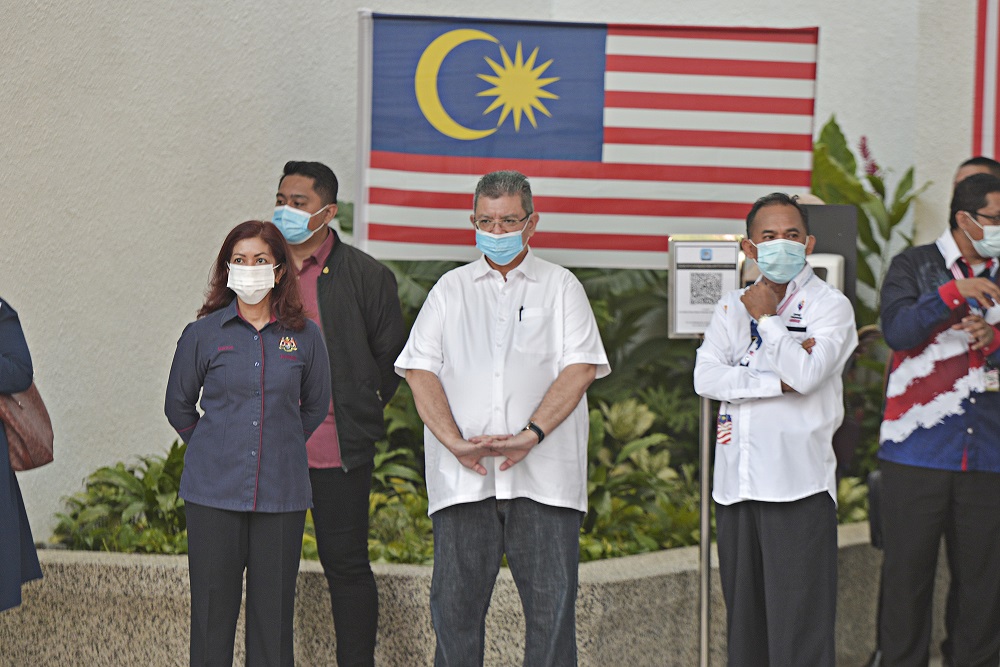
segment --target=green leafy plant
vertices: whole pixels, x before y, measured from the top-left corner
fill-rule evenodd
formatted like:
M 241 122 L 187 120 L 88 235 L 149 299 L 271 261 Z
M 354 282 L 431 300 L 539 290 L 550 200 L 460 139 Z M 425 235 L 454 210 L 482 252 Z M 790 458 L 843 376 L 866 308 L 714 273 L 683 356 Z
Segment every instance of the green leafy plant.
M 140 458 L 139 464 L 127 466 L 123 463 L 97 469 L 85 480 L 86 490 L 64 499 L 67 511 L 56 515 L 58 522 L 51 540 L 73 549 L 155 553 L 187 553 L 187 537 L 184 501 L 177 495 L 186 445 L 175 440 L 165 457 L 153 456 Z
M 670 465 L 669 437 L 662 433 L 646 434 L 657 418 L 648 407 L 633 399 L 610 405 L 604 404 L 590 412 L 590 428 L 588 476 L 588 510 L 581 533 L 581 560 L 587 561 L 698 543 L 700 517 L 699 508 L 700 491 L 692 465 L 682 466 L 679 472 Z
M 427 515 L 428 505 L 425 487 L 418 487 L 406 480 L 395 478 L 392 482 L 392 493 L 373 492 L 370 499 L 371 523 L 369 538 L 369 557 L 374 562 L 387 562 L 421 564 L 430 564 L 433 559 L 433 540 L 431 520 Z
M 831 117 L 822 129 L 813 151 L 812 192 L 829 204 L 852 204 L 858 209 L 858 250 L 857 277 L 859 282 L 868 288 L 868 303 L 855 303 L 858 326 L 872 324 L 878 320 L 879 291 L 892 256 L 901 249 L 913 244 L 912 236 L 904 232 L 904 220 L 914 200 L 930 185 L 929 181 L 915 187 L 914 167 L 907 168 L 890 197 L 886 179 L 892 172 L 882 168 L 872 155 L 866 138 L 862 137 L 858 147 L 863 159 L 859 164 L 835 118 Z
M 862 479 L 855 477 L 846 477 L 841 479 L 838 485 L 838 505 L 837 510 L 839 523 L 852 523 L 868 520 L 868 490 Z

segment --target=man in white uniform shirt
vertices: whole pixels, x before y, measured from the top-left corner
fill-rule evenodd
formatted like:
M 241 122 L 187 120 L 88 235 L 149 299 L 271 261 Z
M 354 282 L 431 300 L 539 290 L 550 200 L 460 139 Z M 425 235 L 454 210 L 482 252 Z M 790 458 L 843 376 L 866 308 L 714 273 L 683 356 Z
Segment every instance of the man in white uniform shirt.
M 777 192 L 757 200 L 747 218 L 747 236 L 741 248 L 756 261 L 763 277 L 753 286 L 726 294 L 717 305 L 696 360 L 694 379 L 696 393 L 721 402 L 717 426 L 713 497 L 715 501 L 721 582 L 727 609 L 729 666 L 834 667 L 837 550 L 835 459 L 831 438 L 843 419 L 842 371 L 857 342 L 853 308 L 845 296 L 814 275 L 806 260 L 816 241 L 808 232 L 807 214 L 792 197 Z
M 579 281 L 568 270 L 537 258 L 526 245 L 538 223 L 528 180 L 516 171 L 487 173 L 476 186 L 472 220 L 482 258 L 445 274 L 430 292 L 395 367 L 408 381 L 425 428 L 426 479 L 435 540 L 431 608 L 437 640 L 435 666 L 483 665 L 485 616 L 504 554 L 522 599 L 526 619 L 525 666 L 576 665 L 575 613 L 579 532 L 587 501 L 587 448 L 589 421 L 585 392 L 592 381 L 611 372 L 589 302 Z

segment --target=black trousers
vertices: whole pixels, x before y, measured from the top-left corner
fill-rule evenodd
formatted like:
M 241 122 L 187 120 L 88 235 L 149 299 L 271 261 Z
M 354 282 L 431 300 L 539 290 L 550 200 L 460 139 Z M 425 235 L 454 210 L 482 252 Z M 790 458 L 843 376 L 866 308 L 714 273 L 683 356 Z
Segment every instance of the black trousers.
M 880 646 L 886 667 L 928 665 L 931 632 L 933 590 L 941 538 L 945 537 L 955 599 L 950 602 L 948 647 L 954 667 L 996 666 L 1000 660 L 1000 474 L 984 472 L 953 472 L 880 461 L 883 483 L 883 532 L 884 552 L 880 625 Z
M 186 503 L 191 594 L 191 625 L 190 664 L 194 667 L 231 667 L 233 662 L 235 631 L 241 605 L 244 570 L 246 574 L 246 666 L 291 667 L 294 663 L 293 626 L 296 582 L 300 560 L 305 511 L 282 513 L 245 512 L 231 511 Z
M 837 582 L 837 522 L 835 504 L 826 491 L 792 502 L 743 501 L 727 506 L 715 504 L 721 581 L 727 610 L 728 667 L 835 667 L 835 629 Z
M 336 640 L 337 664 L 341 667 L 373 667 L 378 623 L 378 592 L 368 555 L 369 503 L 373 464 L 345 471 L 340 468 L 310 470 L 314 506 L 312 510 L 319 555 L 329 587 Z

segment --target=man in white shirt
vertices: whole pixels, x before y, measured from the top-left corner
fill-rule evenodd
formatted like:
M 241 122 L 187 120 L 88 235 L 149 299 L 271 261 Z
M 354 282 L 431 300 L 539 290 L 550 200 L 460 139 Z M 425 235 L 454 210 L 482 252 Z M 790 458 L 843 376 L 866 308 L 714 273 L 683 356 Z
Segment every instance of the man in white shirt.
M 808 233 L 807 213 L 792 197 L 776 192 L 758 200 L 748 215 L 743 251 L 757 262 L 763 277 L 753 286 L 726 294 L 718 304 L 697 355 L 694 377 L 696 393 L 721 402 L 718 420 L 713 495 L 715 502 L 721 580 L 727 607 L 729 666 L 834 667 L 837 552 L 835 458 L 831 438 L 843 419 L 842 370 L 857 342 L 853 308 L 845 296 L 815 276 L 805 259 L 816 242 Z
M 575 615 L 579 530 L 587 504 L 587 447 L 589 423 L 585 392 L 592 381 L 611 372 L 593 313 L 580 282 L 565 269 L 535 257 L 527 245 L 538 224 L 528 180 L 516 171 L 487 173 L 477 185 L 471 219 L 483 258 L 445 274 L 430 292 L 395 367 L 408 381 L 425 428 L 426 479 L 435 540 L 431 608 L 437 640 L 435 666 L 483 665 L 485 619 L 494 583 L 504 554 L 522 599 L 526 622 L 525 666 L 576 665 Z

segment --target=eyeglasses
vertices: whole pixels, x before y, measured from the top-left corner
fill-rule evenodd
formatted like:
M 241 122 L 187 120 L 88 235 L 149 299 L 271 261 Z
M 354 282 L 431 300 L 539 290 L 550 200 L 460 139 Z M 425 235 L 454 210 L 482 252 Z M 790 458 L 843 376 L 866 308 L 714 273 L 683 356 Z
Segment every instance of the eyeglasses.
M 984 218 L 990 221 L 990 224 L 995 225 L 1000 225 L 1000 215 L 990 215 L 982 213 L 975 211 L 970 211 L 968 212 L 974 216 Z
M 506 232 L 517 231 L 525 222 L 529 218 L 532 213 L 527 213 L 523 218 L 519 219 L 509 218 L 505 218 L 501 220 L 494 220 L 483 218 L 475 221 L 476 227 L 481 231 L 491 231 L 498 225 Z

